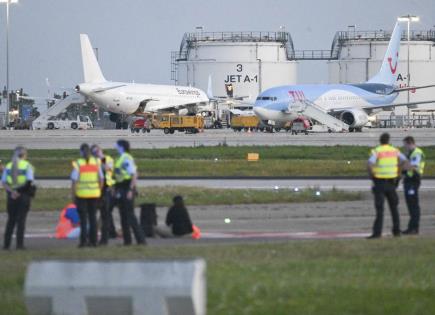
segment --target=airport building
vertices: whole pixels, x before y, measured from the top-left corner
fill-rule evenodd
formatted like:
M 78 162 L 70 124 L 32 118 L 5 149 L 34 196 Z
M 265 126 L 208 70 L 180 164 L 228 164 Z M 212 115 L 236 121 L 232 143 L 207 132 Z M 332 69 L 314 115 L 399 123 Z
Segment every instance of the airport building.
M 292 39 L 288 32 L 207 32 L 199 31 L 184 34 L 179 50 L 172 53 L 172 73 L 171 78 L 179 85 L 191 85 L 207 91 L 209 76 L 211 76 L 212 88 L 214 96 L 226 96 L 225 84 L 232 84 L 234 91 L 234 96 L 246 96 L 246 101 L 253 102 L 261 91 L 277 85 L 296 84 L 297 80 L 297 62 L 294 57 L 294 49 Z
M 328 69 L 329 83 L 358 83 L 366 81 L 377 73 L 380 67 L 391 36 L 391 31 L 357 31 L 353 28 L 347 31 L 337 32 L 332 43 L 331 53 L 331 57 L 328 63 Z M 435 30 L 428 31 L 410 31 L 410 37 L 409 48 L 410 86 L 423 86 L 435 83 Z M 397 85 L 403 87 L 407 86 L 408 48 L 407 33 L 405 30 L 402 34 L 402 39 L 399 56 L 399 62 L 397 70 Z M 429 100 L 435 100 L 435 88 L 422 89 L 409 93 L 409 98 L 410 102 Z M 395 102 L 398 103 L 406 103 L 408 100 L 408 93 L 404 92 L 399 95 Z M 401 115 L 407 115 L 407 107 L 395 108 L 395 113 Z M 435 104 L 418 105 L 418 109 L 435 109 Z

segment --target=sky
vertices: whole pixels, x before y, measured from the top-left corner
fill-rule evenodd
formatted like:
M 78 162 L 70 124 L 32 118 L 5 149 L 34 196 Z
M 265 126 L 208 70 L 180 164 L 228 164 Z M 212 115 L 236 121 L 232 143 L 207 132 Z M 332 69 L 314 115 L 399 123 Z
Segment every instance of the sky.
M 14 89 L 22 88 L 33 96 L 47 96 L 46 77 L 50 82 L 51 90 L 64 87 L 71 88 L 83 81 L 79 37 L 79 33 L 88 33 L 94 47 L 98 47 L 100 63 L 105 76 L 108 80 L 144 83 L 170 84 L 170 51 L 178 49 L 184 32 L 193 32 L 196 26 L 203 26 L 205 31 L 278 31 L 280 26 L 284 26 L 290 32 L 296 49 L 329 49 L 336 31 L 347 29 L 348 25 L 356 25 L 357 30 L 391 30 L 398 16 L 408 14 L 419 15 L 421 20 L 411 27 L 418 30 L 434 29 L 435 22 L 435 0 L 349 0 L 305 1 L 275 0 L 157 0 L 19 0 L 18 4 L 10 5 L 10 87 Z M 327 68 L 325 62 L 304 62 L 299 66 L 298 75 L 299 83 L 320 83 L 327 81 Z M 5 59 L 5 27 L 6 15 L 5 4 L 0 4 L 0 85 L 4 86 L 6 80 Z

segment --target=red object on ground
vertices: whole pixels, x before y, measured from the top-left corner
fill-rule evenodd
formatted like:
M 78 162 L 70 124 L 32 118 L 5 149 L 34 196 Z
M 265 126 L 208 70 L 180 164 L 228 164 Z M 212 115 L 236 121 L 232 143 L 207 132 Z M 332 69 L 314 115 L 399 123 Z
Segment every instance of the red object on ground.
M 193 232 L 192 233 L 192 238 L 196 240 L 201 238 L 201 230 L 196 225 L 192 225 Z

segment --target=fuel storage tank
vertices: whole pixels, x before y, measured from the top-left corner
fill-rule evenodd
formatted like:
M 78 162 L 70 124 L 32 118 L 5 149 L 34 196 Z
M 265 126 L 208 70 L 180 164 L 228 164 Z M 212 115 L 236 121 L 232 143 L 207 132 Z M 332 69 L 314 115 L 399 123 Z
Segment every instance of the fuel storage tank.
M 294 59 L 294 49 L 291 37 L 288 32 L 202 32 L 186 33 L 183 38 L 179 50 L 172 53 L 172 79 L 178 84 L 198 87 L 206 91 L 208 87 L 209 75 L 211 77 L 213 96 L 227 96 L 225 85 L 232 84 L 234 92 L 234 97 L 244 96 L 246 101 L 253 102 L 259 93 L 268 88 L 279 85 L 295 84 L 297 79 L 297 63 Z

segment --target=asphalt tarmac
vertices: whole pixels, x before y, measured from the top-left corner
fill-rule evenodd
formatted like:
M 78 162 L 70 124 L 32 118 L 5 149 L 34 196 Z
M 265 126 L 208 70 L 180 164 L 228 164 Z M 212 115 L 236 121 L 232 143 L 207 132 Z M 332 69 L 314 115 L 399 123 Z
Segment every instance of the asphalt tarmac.
M 200 187 L 226 189 L 255 189 L 288 190 L 312 188 L 317 188 L 321 190 L 327 190 L 336 189 L 348 191 L 370 191 L 371 187 L 371 181 L 367 179 L 151 179 L 147 180 L 138 180 L 138 187 L 152 187 L 179 186 Z M 70 187 L 70 180 L 37 180 L 37 186 L 44 188 L 66 188 Z M 435 191 L 435 179 L 426 179 L 422 181 L 421 191 Z M 402 190 L 402 185 L 399 185 L 399 191 Z
M 421 146 L 434 145 L 435 128 L 427 129 L 398 129 L 366 129 L 360 133 L 314 133 L 307 135 L 295 135 L 282 131 L 278 133 L 244 132 L 235 132 L 229 129 L 219 130 L 207 130 L 198 134 L 188 134 L 177 132 L 172 135 L 164 135 L 162 130 L 153 130 L 148 134 L 133 134 L 128 130 L 0 130 L 0 149 L 12 149 L 19 144 L 31 149 L 76 149 L 84 142 L 98 144 L 104 148 L 113 148 L 115 141 L 123 137 L 130 141 L 132 148 L 159 148 L 227 145 L 232 146 L 265 145 L 275 146 L 280 145 L 307 145 L 322 146 L 345 145 L 357 145 L 372 146 L 376 145 L 380 134 L 384 132 L 390 132 L 393 144 L 400 145 L 403 138 L 408 135 L 413 135 Z
M 202 237 L 199 241 L 186 238 L 180 239 L 148 239 L 148 243 L 153 246 L 201 245 L 214 244 L 236 244 L 266 242 L 275 242 L 305 240 L 342 239 L 362 239 L 370 234 L 374 218 L 373 199 L 371 193 L 363 193 L 363 200 L 340 202 L 324 202 L 248 205 L 187 206 L 194 223 L 202 229 Z M 29 249 L 47 249 L 77 246 L 78 240 L 58 240 L 54 238 L 55 229 L 60 212 L 47 211 L 29 213 L 27 224 L 27 237 L 26 244 Z M 435 214 L 433 206 L 435 202 L 435 194 L 431 192 L 421 192 L 421 199 L 422 214 L 421 219 L 421 236 L 426 237 L 435 237 Z M 403 197 L 403 193 L 399 193 L 402 229 L 406 228 L 408 218 L 406 206 Z M 391 237 L 391 221 L 389 213 L 386 207 L 384 226 L 385 237 Z M 163 224 L 167 208 L 158 206 L 158 224 Z M 0 215 L 0 243 L 3 237 L 6 215 L 3 211 Z M 110 246 L 117 246 L 122 244 L 121 239 L 111 240 Z M 116 224 L 119 228 L 119 217 L 117 211 L 114 212 Z M 138 215 L 139 209 L 136 209 Z

